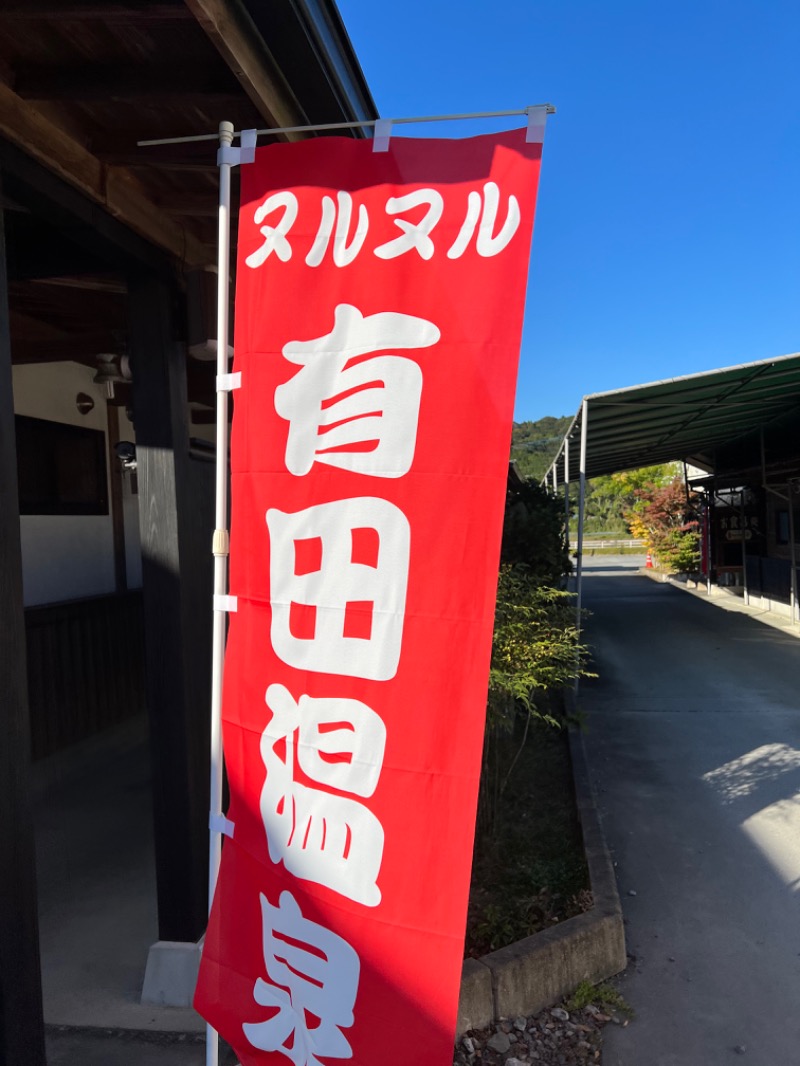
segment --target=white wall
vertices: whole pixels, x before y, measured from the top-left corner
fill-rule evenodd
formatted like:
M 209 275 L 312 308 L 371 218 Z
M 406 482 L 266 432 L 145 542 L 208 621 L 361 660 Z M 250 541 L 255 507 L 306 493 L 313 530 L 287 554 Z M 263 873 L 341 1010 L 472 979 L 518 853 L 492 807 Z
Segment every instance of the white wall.
M 72 362 L 39 363 L 12 366 L 14 398 L 14 409 L 17 414 L 106 431 L 105 389 L 93 383 L 93 372 L 91 368 Z M 76 407 L 75 398 L 78 392 L 85 392 L 95 400 L 95 406 L 88 414 L 82 415 Z
M 113 593 L 115 589 L 115 574 L 110 516 L 62 516 L 24 515 L 21 520 L 24 604 L 29 606 Z
M 115 588 L 112 518 L 110 514 L 97 516 L 21 515 L 21 528 L 24 600 L 26 606 L 113 593 Z M 93 384 L 93 369 L 73 362 L 13 365 L 14 408 L 17 414 L 101 430 L 107 435 L 106 389 Z M 130 496 L 130 477 L 125 477 L 124 504 L 127 563 L 130 587 L 141 584 L 141 564 L 138 548 L 138 518 L 137 497 Z M 78 391 L 86 393 L 96 401 L 93 410 L 86 415 L 79 413 L 75 400 Z M 121 421 L 122 439 L 134 439 L 132 429 L 123 414 Z M 108 473 L 116 457 L 107 458 Z

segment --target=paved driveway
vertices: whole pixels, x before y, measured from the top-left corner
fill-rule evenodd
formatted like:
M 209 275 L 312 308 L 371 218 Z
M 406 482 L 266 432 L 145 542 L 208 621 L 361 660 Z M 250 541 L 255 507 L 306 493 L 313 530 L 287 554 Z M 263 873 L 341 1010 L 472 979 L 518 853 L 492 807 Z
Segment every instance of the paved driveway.
M 627 570 L 627 559 L 587 560 L 584 603 L 593 612 L 586 634 L 595 651 L 600 678 L 583 684 L 579 704 L 588 717 L 587 748 L 608 842 L 616 861 L 631 964 L 619 987 L 638 1015 L 627 1029 L 606 1029 L 605 1066 L 719 1066 L 739 1061 L 756 1066 L 789 1066 L 800 1062 L 800 640 Z

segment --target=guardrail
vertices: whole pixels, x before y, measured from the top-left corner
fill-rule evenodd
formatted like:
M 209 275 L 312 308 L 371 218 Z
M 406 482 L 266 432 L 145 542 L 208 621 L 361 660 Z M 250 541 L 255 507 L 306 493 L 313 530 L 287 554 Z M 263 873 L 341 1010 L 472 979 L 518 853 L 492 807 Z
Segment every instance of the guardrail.
M 640 548 L 644 549 L 644 541 L 640 539 L 594 539 L 584 538 L 584 551 L 597 548 Z M 577 550 L 577 541 L 570 541 L 570 551 Z

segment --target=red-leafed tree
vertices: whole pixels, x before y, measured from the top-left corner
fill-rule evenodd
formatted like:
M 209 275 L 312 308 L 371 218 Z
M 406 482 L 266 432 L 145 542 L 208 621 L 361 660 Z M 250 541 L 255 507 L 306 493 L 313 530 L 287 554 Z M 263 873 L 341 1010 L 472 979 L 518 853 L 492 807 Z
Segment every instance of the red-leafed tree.
M 700 556 L 700 542 L 699 523 L 697 519 L 697 495 L 692 493 L 687 494 L 682 480 L 677 478 L 665 485 L 645 487 L 636 491 L 636 503 L 625 517 L 632 534 L 644 540 L 648 551 L 653 554 L 660 565 L 671 572 L 693 572 L 699 570 Z

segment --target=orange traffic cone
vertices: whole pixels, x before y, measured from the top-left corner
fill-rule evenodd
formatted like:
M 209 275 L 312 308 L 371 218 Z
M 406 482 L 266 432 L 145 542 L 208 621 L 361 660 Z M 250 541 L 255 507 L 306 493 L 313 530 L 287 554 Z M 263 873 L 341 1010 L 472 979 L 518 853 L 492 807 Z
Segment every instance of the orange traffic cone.
M 653 568 L 653 564 L 652 557 L 650 552 L 647 552 L 646 559 L 645 568 Z

